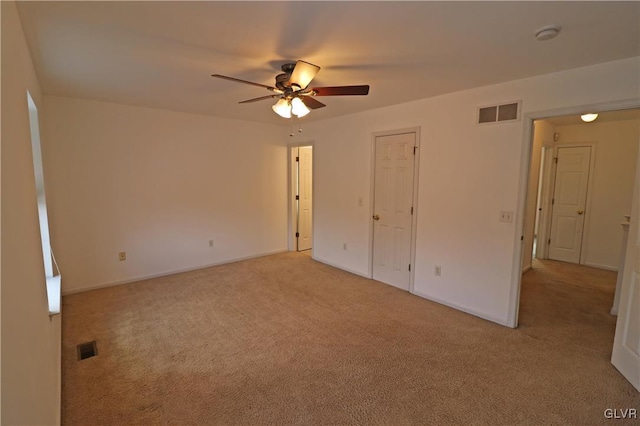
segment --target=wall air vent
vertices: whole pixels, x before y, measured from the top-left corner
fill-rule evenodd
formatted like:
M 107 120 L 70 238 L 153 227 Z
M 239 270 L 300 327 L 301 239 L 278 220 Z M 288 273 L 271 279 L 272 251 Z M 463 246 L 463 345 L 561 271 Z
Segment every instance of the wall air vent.
M 497 105 L 487 106 L 478 108 L 477 123 L 480 124 L 486 124 L 500 122 L 518 121 L 520 118 L 521 101 L 519 101 Z

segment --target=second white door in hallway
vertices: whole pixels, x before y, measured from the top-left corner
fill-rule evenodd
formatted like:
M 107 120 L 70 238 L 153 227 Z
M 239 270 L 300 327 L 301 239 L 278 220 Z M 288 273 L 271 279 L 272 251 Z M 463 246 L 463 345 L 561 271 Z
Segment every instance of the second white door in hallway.
M 552 209 L 551 229 L 549 247 L 549 258 L 574 263 L 580 263 L 580 259 L 586 210 L 586 203 L 591 161 L 591 147 L 587 146 L 579 147 L 560 147 L 557 151 L 557 162 Z

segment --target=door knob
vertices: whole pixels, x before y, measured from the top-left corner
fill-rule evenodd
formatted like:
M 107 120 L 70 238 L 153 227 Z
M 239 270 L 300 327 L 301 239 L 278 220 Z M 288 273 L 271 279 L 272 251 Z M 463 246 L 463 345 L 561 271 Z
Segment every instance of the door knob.
M 375 214 L 374 216 L 373 214 L 373 219 L 377 221 L 378 219 L 379 221 L 379 215 Z
M 584 212 L 585 211 L 581 209 L 577 211 L 577 213 L 578 215 L 582 215 Z

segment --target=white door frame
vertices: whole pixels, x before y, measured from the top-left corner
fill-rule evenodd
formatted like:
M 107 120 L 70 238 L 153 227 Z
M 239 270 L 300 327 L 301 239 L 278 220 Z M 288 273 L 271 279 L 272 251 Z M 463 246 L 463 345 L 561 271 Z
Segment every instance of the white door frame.
M 533 140 L 533 124 L 534 120 L 567 115 L 577 115 L 593 111 L 601 112 L 636 108 L 640 108 L 640 98 L 621 101 L 573 106 L 565 108 L 523 113 L 524 135 L 521 154 L 516 220 L 514 238 L 514 248 L 513 253 L 508 315 L 506 325 L 512 328 L 517 328 L 518 320 L 522 272 L 524 224 L 526 209 L 527 188 L 531 163 Z M 640 175 L 640 171 L 636 171 L 636 178 Z
M 640 392 L 640 355 L 633 346 L 634 335 L 631 330 L 635 327 L 640 326 L 640 317 L 635 317 L 633 309 L 639 309 L 640 307 L 637 303 L 640 298 L 640 254 L 640 237 L 638 216 L 640 212 L 640 152 L 636 164 L 636 178 L 633 192 L 629 234 L 626 248 L 623 275 L 620 287 L 616 289 L 616 293 L 620 293 L 618 314 L 611 358 L 611 362 L 618 371 Z
M 287 181 L 288 189 L 288 247 L 288 251 L 297 251 L 296 240 L 295 236 L 297 223 L 296 218 L 297 211 L 296 210 L 295 196 L 296 189 L 293 183 L 297 180 L 295 160 L 293 153 L 294 148 L 306 146 L 312 146 L 312 200 L 314 199 L 315 189 L 315 146 L 314 141 L 307 141 L 305 142 L 297 142 L 288 144 L 287 149 L 288 163 L 287 161 L 288 177 Z M 313 250 L 315 234 L 315 220 L 312 219 L 312 258 L 313 256 Z M 315 203 L 312 202 L 312 218 L 315 217 Z
M 592 190 L 595 171 L 595 161 L 597 146 L 596 142 L 561 144 L 553 147 L 553 158 L 558 158 L 558 148 L 567 148 L 590 147 L 590 153 L 589 174 L 587 184 L 585 206 L 585 216 L 583 224 L 582 236 L 580 250 L 580 255 L 578 264 L 583 265 L 588 265 L 585 260 L 584 255 L 584 249 L 587 245 L 589 224 L 591 215 L 592 199 Z M 554 160 L 551 165 L 552 171 L 548 176 L 552 179 L 550 183 L 550 190 L 548 194 L 548 200 L 550 207 L 550 213 L 545 219 L 545 223 L 540 225 L 545 225 L 545 232 L 547 240 L 551 234 L 551 228 L 553 212 L 553 206 L 551 202 L 555 194 L 555 184 L 557 164 Z M 549 247 L 545 240 L 546 254 L 546 258 L 548 258 L 549 252 Z
M 368 277 L 373 279 L 373 265 L 374 243 L 373 239 L 374 231 L 374 223 L 373 219 L 374 209 L 375 179 L 376 143 L 376 138 L 382 136 L 390 136 L 409 133 L 415 133 L 415 140 L 416 152 L 414 156 L 413 191 L 413 208 L 411 236 L 410 251 L 410 263 L 411 267 L 410 276 L 409 292 L 414 294 L 415 262 L 415 252 L 418 209 L 419 160 L 420 158 L 421 126 L 406 128 L 386 131 L 374 132 L 371 137 L 371 164 L 369 208 L 369 248 L 368 271 Z
M 544 168 L 541 171 L 541 178 L 542 182 L 539 195 L 540 199 L 540 204 L 542 208 L 539 219 L 537 236 L 538 238 L 535 257 L 539 259 L 544 259 L 548 258 L 548 246 L 547 242 L 549 238 L 550 226 L 550 219 L 551 201 L 553 194 L 553 189 L 552 184 L 555 180 L 553 159 L 554 155 L 553 146 L 543 144 L 542 148 L 545 148 Z

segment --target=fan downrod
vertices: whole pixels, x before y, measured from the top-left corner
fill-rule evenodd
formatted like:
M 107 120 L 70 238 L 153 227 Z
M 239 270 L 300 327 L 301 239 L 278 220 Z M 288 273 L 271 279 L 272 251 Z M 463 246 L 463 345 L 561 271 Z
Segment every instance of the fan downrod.
M 286 63 L 282 65 L 281 68 L 284 73 L 291 74 L 294 69 L 296 65 L 296 63 Z

